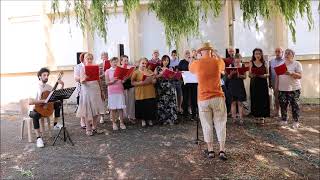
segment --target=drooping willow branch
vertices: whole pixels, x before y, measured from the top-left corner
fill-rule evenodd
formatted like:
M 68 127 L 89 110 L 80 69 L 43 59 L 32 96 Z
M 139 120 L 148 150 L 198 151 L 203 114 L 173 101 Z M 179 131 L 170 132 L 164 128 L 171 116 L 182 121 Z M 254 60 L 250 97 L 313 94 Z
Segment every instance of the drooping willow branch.
M 295 21 L 299 14 L 302 19 L 306 14 L 308 23 L 308 28 L 310 31 L 313 26 L 313 21 L 311 7 L 311 0 L 259 0 L 258 4 L 256 0 L 240 0 L 240 8 L 243 12 L 243 18 L 244 22 L 249 24 L 252 20 L 255 24 L 257 29 L 259 30 L 258 17 L 269 19 L 271 13 L 279 12 L 284 18 L 286 23 L 291 31 L 293 42 L 296 42 L 296 31 L 295 29 L 296 23 Z
M 148 5 L 150 11 L 154 12 L 159 20 L 163 23 L 165 30 L 166 42 L 169 47 L 174 46 L 178 49 L 180 39 L 199 35 L 199 25 L 200 21 L 205 20 L 205 22 L 210 14 L 217 18 L 223 9 L 223 5 L 227 0 L 150 0 Z M 66 5 L 64 14 L 59 12 L 60 0 L 52 0 L 51 8 L 55 17 L 56 14 L 64 19 L 67 18 L 70 24 L 70 15 L 72 11 L 75 15 L 76 20 L 83 32 L 95 32 L 106 41 L 107 33 L 107 23 L 110 12 L 110 7 L 114 7 L 115 12 L 120 1 L 123 5 L 123 11 L 127 20 L 130 16 L 131 12 L 135 10 L 140 4 L 140 0 L 65 0 Z M 240 0 L 240 8 L 243 13 L 243 19 L 245 23 L 254 22 L 257 29 L 259 28 L 258 19 L 260 17 L 268 19 L 272 13 L 277 12 L 284 17 L 285 21 L 291 32 L 293 41 L 296 42 L 295 20 L 299 15 L 302 17 L 306 16 L 308 20 L 309 30 L 313 27 L 313 22 L 311 8 L 311 0 Z

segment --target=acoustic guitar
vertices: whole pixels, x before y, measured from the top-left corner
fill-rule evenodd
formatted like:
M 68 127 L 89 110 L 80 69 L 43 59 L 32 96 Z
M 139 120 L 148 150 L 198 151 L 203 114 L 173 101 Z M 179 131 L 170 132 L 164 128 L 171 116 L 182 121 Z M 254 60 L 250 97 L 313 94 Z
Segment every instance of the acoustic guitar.
M 54 103 L 52 102 L 45 104 L 36 104 L 35 106 L 35 110 L 44 117 L 48 117 L 51 116 L 54 110 Z M 44 91 L 43 93 L 42 91 L 41 97 L 40 99 L 42 100 L 46 100 L 49 95 L 52 92 L 50 91 Z M 63 72 L 61 71 L 58 76 L 58 79 L 54 86 L 52 90 L 53 92 L 56 89 L 58 85 L 58 81 L 61 80 L 62 76 L 63 76 Z

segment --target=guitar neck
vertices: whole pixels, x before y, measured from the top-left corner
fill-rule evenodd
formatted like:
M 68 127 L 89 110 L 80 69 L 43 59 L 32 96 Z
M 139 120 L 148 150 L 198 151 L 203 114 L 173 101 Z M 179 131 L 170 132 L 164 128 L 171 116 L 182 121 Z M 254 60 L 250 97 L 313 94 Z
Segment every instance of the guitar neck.
M 52 91 L 56 90 L 56 89 L 58 85 L 58 81 L 57 81 L 54 86 L 52 90 Z
M 55 84 L 52 90 L 52 91 L 56 90 L 56 89 L 58 85 L 58 81 L 62 78 L 63 72 L 60 72 L 58 76 L 58 79 Z

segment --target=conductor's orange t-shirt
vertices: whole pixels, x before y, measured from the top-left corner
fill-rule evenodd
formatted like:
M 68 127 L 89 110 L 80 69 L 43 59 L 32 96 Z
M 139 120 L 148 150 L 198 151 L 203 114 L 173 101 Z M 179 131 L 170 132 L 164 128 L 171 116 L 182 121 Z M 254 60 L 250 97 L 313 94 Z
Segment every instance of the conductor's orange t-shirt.
M 202 58 L 198 60 L 192 62 L 189 67 L 189 71 L 197 76 L 198 80 L 198 101 L 202 101 L 210 99 L 214 97 L 224 97 L 224 95 L 223 91 L 221 87 L 221 80 L 220 82 L 221 72 L 225 70 L 225 65 L 224 61 L 220 58 L 215 58 L 212 57 L 208 58 Z

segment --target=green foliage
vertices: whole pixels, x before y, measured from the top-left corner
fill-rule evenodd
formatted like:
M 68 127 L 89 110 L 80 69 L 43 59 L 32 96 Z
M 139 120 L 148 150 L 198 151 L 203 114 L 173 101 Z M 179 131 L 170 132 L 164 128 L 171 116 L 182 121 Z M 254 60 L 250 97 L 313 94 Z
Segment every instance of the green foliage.
M 140 2 L 140 0 L 123 0 L 123 7 L 124 13 L 126 18 L 129 18 L 132 11 L 138 7 Z
M 87 7 L 85 3 L 85 0 L 75 0 L 74 3 L 74 9 L 76 16 L 77 23 L 83 31 L 87 29 L 90 33 L 92 28 L 91 24 L 88 24 L 92 21 L 89 21 L 89 17 L 90 17 L 88 13 Z
M 206 20 L 207 20 L 208 14 L 211 12 L 213 16 L 213 17 L 217 17 L 220 13 L 222 9 L 222 1 L 220 0 L 201 0 L 200 3 L 200 5 L 204 13 L 203 19 Z
M 153 0 L 150 5 L 150 10 L 154 12 L 158 18 L 163 24 L 165 29 L 166 39 L 167 44 L 170 48 L 173 42 L 176 46 L 178 48 L 179 41 L 182 37 L 186 37 L 197 34 L 199 30 L 199 8 L 194 0 L 183 0 L 185 1 L 177 0 Z
M 106 25 L 107 25 L 107 21 L 108 13 L 106 5 L 107 5 L 104 1 L 98 0 L 92 0 L 91 7 L 90 5 L 90 10 L 92 18 L 92 23 L 93 27 L 96 27 L 99 37 L 100 36 L 106 41 L 106 33 L 103 32 L 107 32 Z
M 271 2 L 273 1 L 269 0 L 259 0 L 259 2 L 258 4 L 256 0 L 240 0 L 240 8 L 243 12 L 243 18 L 244 22 L 248 23 L 248 24 L 253 20 L 257 29 L 259 28 L 258 20 L 258 16 L 261 16 L 265 18 L 269 18 L 270 16 L 270 8 L 272 7 Z
M 182 38 L 187 38 L 193 36 L 197 36 L 199 33 L 199 24 L 201 20 L 207 20 L 209 14 L 216 18 L 222 10 L 222 3 L 230 0 L 150 0 L 149 6 L 149 10 L 155 13 L 157 17 L 164 25 L 167 45 L 170 47 L 174 45 L 178 48 L 179 42 Z M 260 17 L 268 19 L 272 13 L 279 12 L 284 18 L 292 34 L 292 38 L 294 42 L 296 41 L 295 36 L 295 20 L 299 14 L 302 17 L 306 15 L 308 20 L 309 30 L 313 27 L 313 22 L 311 8 L 311 0 L 240 0 L 240 8 L 243 12 L 243 19 L 246 24 L 254 22 L 257 29 L 259 30 L 258 17 Z M 115 13 L 117 10 L 119 0 L 66 0 L 66 6 L 62 18 L 67 18 L 70 24 L 70 12 L 74 11 L 77 22 L 83 32 L 98 32 L 98 35 L 106 41 L 107 31 L 107 21 L 111 10 L 107 7 L 114 7 Z M 122 0 L 123 4 L 123 10 L 127 20 L 130 16 L 131 12 L 139 6 L 140 0 Z M 54 15 L 56 14 L 60 17 L 59 7 L 60 5 L 59 0 L 52 0 L 51 8 Z
M 240 8 L 243 12 L 243 21 L 249 24 L 252 20 L 255 24 L 257 29 L 259 29 L 258 23 L 257 19 L 259 16 L 267 19 L 270 17 L 270 10 L 274 10 L 274 12 L 279 12 L 284 18 L 291 32 L 292 36 L 293 42 L 296 42 L 296 34 L 295 27 L 296 25 L 295 20 L 299 14 L 302 18 L 306 13 L 308 21 L 308 26 L 309 30 L 313 27 L 313 22 L 311 8 L 311 0 L 258 0 L 258 4 L 256 0 L 240 0 Z

